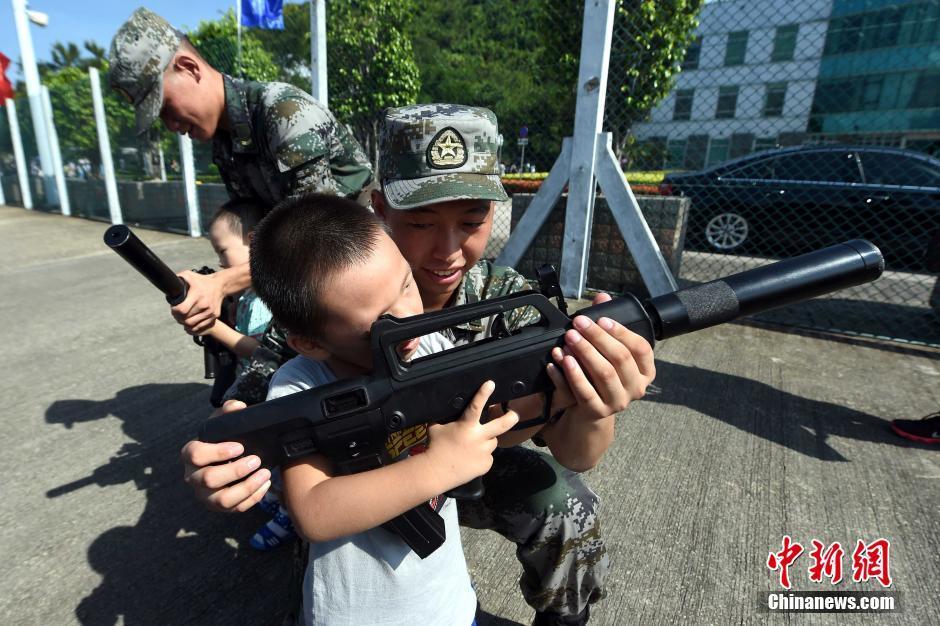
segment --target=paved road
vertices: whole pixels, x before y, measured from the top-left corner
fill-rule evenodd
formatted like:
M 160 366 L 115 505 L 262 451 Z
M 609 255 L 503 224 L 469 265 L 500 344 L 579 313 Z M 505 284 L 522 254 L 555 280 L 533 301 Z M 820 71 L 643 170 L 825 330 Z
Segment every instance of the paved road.
M 0 624 L 180 624 L 273 623 L 285 596 L 286 554 L 259 555 L 246 542 L 260 515 L 227 516 L 203 512 L 182 483 L 176 453 L 205 417 L 209 388 L 201 379 L 201 353 L 170 319 L 160 295 L 99 242 L 104 224 L 0 207 L 0 322 L 6 359 L 0 380 L 3 494 L 0 504 L 0 588 Z M 882 344 L 859 345 L 731 324 L 665 343 L 658 348 L 658 390 L 620 416 L 616 443 L 586 479 L 603 499 L 602 519 L 612 561 L 608 597 L 594 608 L 592 624 L 757 623 L 769 618 L 758 610 L 760 595 L 778 587 L 765 561 L 786 534 L 807 546 L 813 537 L 853 548 L 857 540 L 891 539 L 890 571 L 904 612 L 853 621 L 907 624 L 940 623 L 940 450 L 909 444 L 887 431 L 888 419 L 918 416 L 940 408 L 940 353 Z M 519 570 L 510 544 L 488 532 L 465 532 L 465 547 L 484 613 L 480 624 L 528 623 L 532 616 L 516 589 Z M 175 268 L 213 262 L 207 241 L 142 230 L 140 236 Z M 843 623 L 844 615 L 777 616 L 771 623 Z M 808 582 L 806 554 L 791 571 L 796 589 L 824 589 Z M 880 590 L 878 583 L 840 584 L 837 589 Z

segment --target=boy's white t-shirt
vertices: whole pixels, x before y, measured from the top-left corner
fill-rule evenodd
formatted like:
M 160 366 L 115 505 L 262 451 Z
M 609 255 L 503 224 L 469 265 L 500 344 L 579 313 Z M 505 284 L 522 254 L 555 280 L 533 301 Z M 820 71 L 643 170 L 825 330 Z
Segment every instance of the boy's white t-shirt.
M 422 560 L 398 537 L 380 527 L 332 541 L 311 543 L 304 581 L 302 615 L 304 625 L 311 626 L 330 624 L 371 625 L 419 623 L 423 626 L 471 625 L 475 615 L 476 597 L 471 585 L 462 549 L 455 502 L 448 497 L 440 511 L 445 522 L 446 542 L 426 558 Z M 268 400 L 334 382 L 337 378 L 324 363 L 299 356 L 284 364 L 273 377 L 268 392 Z M 422 336 L 415 358 L 448 349 L 453 345 L 439 333 Z

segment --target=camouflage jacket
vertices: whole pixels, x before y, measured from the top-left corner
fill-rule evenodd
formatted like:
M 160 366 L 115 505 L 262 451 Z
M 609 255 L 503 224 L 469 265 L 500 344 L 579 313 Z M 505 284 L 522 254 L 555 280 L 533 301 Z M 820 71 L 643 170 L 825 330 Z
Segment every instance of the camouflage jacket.
M 467 272 L 459 286 L 452 306 L 459 306 L 527 290 L 531 288 L 525 278 L 512 268 L 495 265 L 488 260 L 481 260 Z M 443 332 L 455 345 L 467 344 L 492 335 L 494 326 L 497 322 L 497 316 L 492 316 L 487 318 L 473 321 L 453 327 Z M 513 311 L 504 320 L 506 329 L 512 331 L 538 320 L 538 312 L 528 307 Z
M 372 180 L 372 171 L 367 157 L 356 140 L 328 109 L 300 89 L 289 84 L 270 82 L 247 82 L 224 75 L 225 107 L 231 131 L 218 130 L 213 140 L 213 161 L 218 168 L 230 197 L 255 197 L 269 207 L 283 199 L 302 191 L 319 191 L 354 197 Z
M 224 399 L 238 399 L 250 405 L 265 401 L 269 380 L 278 368 L 297 354 L 286 344 L 286 332 L 276 321 L 272 321 L 261 340 L 261 346 L 254 351 L 248 365 L 227 392 Z M 464 276 L 461 284 L 458 288 L 453 307 L 526 290 L 530 288 L 523 276 L 511 268 L 496 266 L 489 261 L 481 260 Z M 473 321 L 454 327 L 443 332 L 455 345 L 465 344 L 489 336 L 492 332 L 496 317 Z M 505 321 L 508 330 L 513 330 L 538 320 L 538 313 L 533 309 L 526 308 L 511 312 Z

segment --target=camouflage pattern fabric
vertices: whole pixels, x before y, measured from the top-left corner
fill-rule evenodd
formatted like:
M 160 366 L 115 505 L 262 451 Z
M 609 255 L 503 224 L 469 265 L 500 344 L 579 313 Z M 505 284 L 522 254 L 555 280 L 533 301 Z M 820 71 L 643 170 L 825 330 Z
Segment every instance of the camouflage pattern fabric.
M 260 340 L 260 346 L 254 350 L 247 365 L 225 393 L 224 400 L 239 400 L 249 405 L 257 404 L 265 401 L 270 381 L 277 369 L 284 363 L 298 354 L 287 345 L 287 332 L 273 319 Z
M 162 17 L 144 8 L 138 8 L 119 29 L 112 41 L 109 53 L 109 85 L 135 106 L 137 135 L 146 132 L 158 117 L 163 103 L 163 72 L 175 55 L 184 36 L 177 31 Z
M 430 203 L 464 199 L 492 200 L 501 201 L 508 199 L 499 177 L 499 157 L 502 139 L 497 129 L 496 117 L 489 109 L 450 104 L 428 104 L 386 109 L 380 118 L 379 131 L 380 174 L 386 202 L 393 209 L 416 208 Z
M 524 568 L 519 586 L 527 603 L 537 611 L 566 616 L 575 616 L 604 595 L 602 585 L 609 567 L 609 559 L 601 536 L 598 515 L 598 499 L 577 474 L 561 466 L 550 455 L 521 446 L 496 449 L 492 468 L 483 478 L 486 493 L 480 501 L 461 500 L 457 503 L 461 526 L 493 530 L 517 544 L 517 557 Z M 482 259 L 465 275 L 453 305 L 467 304 L 529 289 L 529 285 L 522 275 L 512 269 L 496 266 Z M 456 327 L 447 333 L 456 345 L 464 344 L 490 336 L 494 323 L 494 317 Z M 529 307 L 511 312 L 506 320 L 506 328 L 511 331 L 537 321 L 539 312 Z
M 455 293 L 454 301 L 451 306 L 459 306 L 531 289 L 530 285 L 522 275 L 511 268 L 498 266 L 487 260 L 481 260 L 467 272 Z M 442 331 L 456 346 L 472 342 L 482 338 L 492 336 L 497 317 L 492 316 L 481 320 L 473 320 Z M 506 329 L 512 331 L 538 321 L 539 317 L 538 311 L 530 307 L 513 310 L 504 320 Z
M 561 616 L 575 616 L 605 595 L 602 586 L 609 567 L 609 558 L 602 538 L 598 516 L 599 499 L 585 484 L 577 474 L 561 466 L 549 455 L 521 446 L 495 449 L 492 469 L 482 477 L 486 495 L 480 500 L 458 500 L 459 524 L 469 528 L 494 530 L 517 545 L 517 557 L 524 568 L 519 583 L 525 601 L 536 611 Z
M 373 178 L 369 161 L 358 142 L 327 108 L 298 88 L 288 84 L 247 82 L 224 75 L 226 109 L 231 123 L 231 132 L 218 130 L 213 140 L 213 162 L 217 165 L 231 197 L 257 198 L 269 207 L 292 195 L 313 191 L 355 198 Z

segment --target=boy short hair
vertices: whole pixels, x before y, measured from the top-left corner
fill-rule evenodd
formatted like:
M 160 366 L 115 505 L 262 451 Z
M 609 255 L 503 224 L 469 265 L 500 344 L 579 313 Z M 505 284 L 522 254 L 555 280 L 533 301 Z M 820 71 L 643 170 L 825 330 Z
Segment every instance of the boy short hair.
M 317 336 L 325 321 L 325 313 L 321 303 L 324 288 L 338 272 L 369 259 L 386 227 L 370 210 L 353 201 L 337 196 L 321 194 L 309 194 L 282 201 L 259 223 L 250 246 L 250 269 L 253 288 L 269 308 L 277 321 L 292 334 L 308 337 Z
M 244 239 L 248 233 L 254 231 L 264 214 L 262 206 L 256 200 L 244 198 L 236 198 L 229 201 L 219 207 L 209 222 L 208 227 L 210 228 L 217 222 L 222 220 L 232 233 Z

